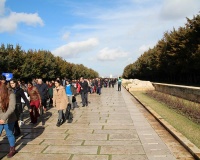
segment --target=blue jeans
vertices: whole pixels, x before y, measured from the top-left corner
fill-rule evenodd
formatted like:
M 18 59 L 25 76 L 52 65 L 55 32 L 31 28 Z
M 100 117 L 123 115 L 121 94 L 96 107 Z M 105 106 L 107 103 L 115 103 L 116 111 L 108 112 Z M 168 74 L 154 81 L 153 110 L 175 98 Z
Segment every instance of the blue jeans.
M 10 146 L 10 147 L 14 147 L 15 145 L 15 138 L 13 134 L 13 130 L 15 122 L 11 122 L 13 123 L 4 124 L 0 124 L 0 135 L 2 132 L 4 128 L 6 132 L 6 135 L 8 139 Z
M 101 87 L 98 87 L 97 90 L 97 94 L 99 94 L 100 96 L 101 92 Z

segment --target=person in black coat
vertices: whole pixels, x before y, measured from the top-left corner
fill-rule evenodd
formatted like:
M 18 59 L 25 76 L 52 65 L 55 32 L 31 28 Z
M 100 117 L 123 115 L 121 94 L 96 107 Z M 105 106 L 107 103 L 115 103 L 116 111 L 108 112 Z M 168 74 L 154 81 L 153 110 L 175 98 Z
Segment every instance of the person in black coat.
M 15 120 L 14 130 L 14 134 L 15 136 L 19 136 L 21 133 L 20 128 L 18 122 L 20 115 L 23 114 L 23 110 L 21 101 L 21 97 L 23 99 L 25 103 L 29 110 L 30 112 L 31 110 L 30 104 L 27 98 L 24 93 L 24 90 L 21 88 L 20 87 L 17 80 L 15 79 L 11 79 L 10 82 L 10 86 L 13 92 L 15 93 L 16 97 L 16 104 L 15 111 L 17 118 L 16 122 Z
M 103 84 L 102 80 L 100 79 L 98 79 L 97 84 L 97 94 L 101 95 L 101 91 Z M 105 81 L 104 83 L 106 83 Z
M 47 105 L 48 93 L 48 87 L 46 83 L 43 83 L 42 79 L 38 79 L 36 87 L 38 90 L 40 94 L 41 100 L 42 101 L 41 104 L 42 102 L 40 109 L 40 113 L 42 116 L 44 111 L 45 113 L 47 109 Z
M 80 90 L 82 102 L 82 107 L 88 106 L 88 84 L 87 80 L 86 82 L 82 76 L 80 79 L 80 82 L 81 90 Z

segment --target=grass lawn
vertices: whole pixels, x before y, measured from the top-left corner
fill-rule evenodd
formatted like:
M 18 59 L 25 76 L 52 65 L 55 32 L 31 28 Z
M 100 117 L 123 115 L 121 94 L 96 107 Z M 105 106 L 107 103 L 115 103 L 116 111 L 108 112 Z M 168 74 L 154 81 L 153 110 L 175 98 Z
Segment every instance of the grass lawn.
M 193 122 L 184 116 L 180 114 L 179 114 L 172 109 L 168 108 L 166 105 L 159 102 L 146 95 L 145 92 L 139 92 L 133 91 L 135 92 L 131 92 L 131 94 L 135 95 L 142 103 L 147 105 L 160 115 L 164 119 L 176 129 L 186 137 L 199 148 L 200 148 L 200 125 L 196 123 Z

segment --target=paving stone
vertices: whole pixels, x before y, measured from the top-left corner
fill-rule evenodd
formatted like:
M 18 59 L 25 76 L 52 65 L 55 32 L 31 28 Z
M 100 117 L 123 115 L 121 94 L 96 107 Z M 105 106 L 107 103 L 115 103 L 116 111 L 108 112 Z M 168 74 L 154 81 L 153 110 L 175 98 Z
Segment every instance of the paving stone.
M 86 128 L 90 130 L 91 129 L 102 129 L 102 125 L 92 125 L 94 126 L 84 125 L 75 124 L 71 125 L 66 125 L 64 126 L 64 125 L 60 127 L 65 127 L 68 129 L 86 129 Z M 56 127 L 55 128 L 56 130 Z
M 111 123 L 118 123 L 118 125 L 120 121 L 120 124 L 126 124 L 131 125 L 132 124 L 133 126 L 133 121 L 130 119 L 114 119 L 116 120 L 109 118 L 106 123 L 110 124 Z
M 124 134 L 110 134 L 109 136 L 109 140 L 139 140 L 139 138 L 137 134 L 130 134 L 124 133 L 126 134 L 122 133 Z
M 100 133 L 105 134 L 137 134 L 137 131 L 134 129 L 122 129 L 118 130 L 116 129 L 112 130 L 106 129 L 99 130 L 95 129 L 94 132 L 94 133 L 99 134 L 97 133 L 102 134 Z
M 133 128 L 134 130 L 134 126 L 132 125 L 119 125 L 115 124 L 117 125 L 106 125 L 105 124 L 104 129 L 129 129 Z
M 81 129 L 77 128 L 75 129 L 68 129 L 66 133 L 71 134 L 81 133 L 85 133 L 86 135 L 86 133 L 91 134 L 94 132 L 94 129 L 82 128 Z
M 56 134 L 63 134 L 67 132 L 69 130 L 66 128 L 58 128 L 60 129 L 56 128 L 58 129 L 53 130 L 53 133 Z M 52 129 L 53 128 L 47 127 L 43 132 L 44 134 L 48 133 L 47 134 L 52 132 Z
M 147 155 L 112 155 L 112 160 L 147 160 L 149 159 L 145 156 Z
M 42 145 L 28 145 L 30 144 L 24 145 L 23 144 L 21 145 L 16 146 L 16 148 L 17 152 L 21 152 L 22 153 L 26 152 L 27 154 L 27 152 L 30 153 L 42 153 L 42 151 L 48 146 Z
M 135 145 L 139 145 L 142 143 L 138 140 L 119 140 L 113 141 L 115 140 L 100 141 L 96 141 L 86 140 L 84 143 L 84 145 L 88 146 L 87 145 L 106 146 L 130 146 Z
M 86 119 L 88 120 L 84 119 L 79 119 L 74 123 L 79 124 L 89 124 L 87 125 L 94 123 L 106 123 L 106 120 L 104 119 L 99 119 L 101 118 L 97 119 L 93 120 L 95 119 L 91 120 Z
M 45 149 L 44 153 L 63 153 L 78 154 L 97 154 L 98 146 L 61 146 L 53 145 L 55 146 L 50 146 Z
M 127 147 L 121 146 L 102 146 L 100 152 L 100 154 L 119 154 L 123 155 L 132 154 L 145 154 L 144 150 L 142 146 L 143 145 L 139 145 L 135 146 L 136 145 L 132 146 L 125 146 Z
M 73 160 L 108 160 L 109 156 L 105 155 L 74 155 L 72 159 Z
M 77 134 L 69 135 L 67 138 L 67 140 L 107 140 L 108 135 L 106 134 L 89 134 L 75 133 Z
M 85 141 L 81 140 L 67 140 L 53 139 L 46 139 L 42 141 L 41 145 L 83 145 L 81 144 Z
M 39 139 L 35 138 L 37 139 L 20 139 L 16 141 L 16 145 L 18 145 L 23 144 L 23 145 L 27 144 L 36 145 L 40 145 L 43 141 L 43 139 Z
M 38 160 L 36 159 L 41 160 L 68 160 L 70 158 L 71 154 L 45 154 L 39 153 L 35 154 L 31 153 L 18 153 L 11 159 L 16 160 Z M 3 158 L 6 159 L 8 158 Z
M 58 137 L 58 134 L 54 133 L 53 134 L 51 133 L 47 134 L 35 133 L 29 133 L 29 134 L 23 137 L 23 139 L 36 139 L 34 138 L 43 139 L 64 139 L 69 135 L 67 134 L 60 134 L 60 132 Z

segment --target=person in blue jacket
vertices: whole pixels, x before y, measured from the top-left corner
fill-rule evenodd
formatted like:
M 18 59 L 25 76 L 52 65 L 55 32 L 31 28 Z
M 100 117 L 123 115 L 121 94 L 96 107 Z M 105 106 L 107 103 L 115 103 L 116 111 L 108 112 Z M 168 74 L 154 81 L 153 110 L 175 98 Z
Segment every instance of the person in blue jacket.
M 121 91 L 121 86 L 122 80 L 120 76 L 118 79 L 118 91 Z
M 68 99 L 69 104 L 70 103 L 72 111 L 76 106 L 75 103 L 75 101 L 73 101 L 73 97 L 77 96 L 76 95 L 76 88 L 72 85 L 71 80 L 66 80 L 66 84 L 65 89 Z

